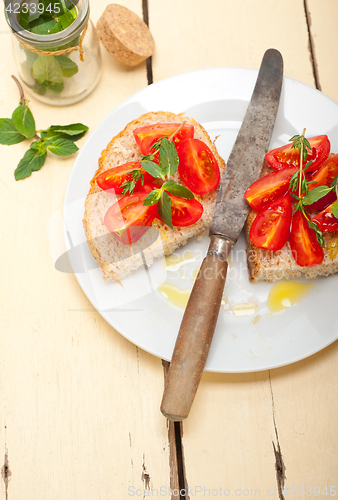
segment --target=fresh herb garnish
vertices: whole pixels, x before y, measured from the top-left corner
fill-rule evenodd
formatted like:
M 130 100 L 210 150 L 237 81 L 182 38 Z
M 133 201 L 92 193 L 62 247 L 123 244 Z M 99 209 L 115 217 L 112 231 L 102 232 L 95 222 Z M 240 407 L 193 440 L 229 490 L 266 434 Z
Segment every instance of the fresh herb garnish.
M 161 187 L 152 191 L 147 197 L 143 204 L 149 206 L 158 203 L 158 209 L 160 217 L 169 227 L 173 229 L 172 220 L 171 200 L 168 193 L 189 199 L 195 198 L 193 194 L 188 188 L 169 178 L 178 171 L 179 160 L 176 148 L 174 144 L 170 138 L 163 137 L 153 145 L 154 152 L 158 152 L 158 164 L 149 160 L 141 160 L 142 167 L 151 175 L 157 179 L 164 181 Z
M 13 78 L 16 82 L 20 91 L 20 100 L 19 105 L 14 111 L 11 119 L 7 118 L 0 119 L 0 144 L 11 145 L 19 143 L 26 139 L 36 139 L 30 145 L 24 156 L 20 161 L 14 173 L 16 181 L 26 178 L 34 171 L 40 170 L 44 163 L 47 157 L 47 150 L 59 156 L 67 156 L 76 152 L 79 148 L 73 143 L 83 137 L 87 131 L 88 127 L 80 123 L 68 125 L 53 125 L 46 129 L 37 131 L 41 134 L 37 134 L 34 118 L 29 108 L 21 86 L 17 79 L 13 75 Z
M 142 185 L 144 184 L 144 178 L 143 174 L 140 169 L 136 169 L 129 172 L 131 175 L 132 179 L 123 183 L 120 187 L 123 187 L 123 194 L 132 194 L 135 188 L 137 181 L 140 180 Z
M 172 179 L 171 176 L 175 175 L 178 169 L 179 159 L 175 146 L 173 142 L 173 138 L 186 122 L 183 122 L 177 130 L 169 137 L 162 137 L 152 145 L 151 149 L 154 153 L 142 156 L 140 162 L 143 169 L 154 178 L 164 183 L 157 188 L 155 188 L 149 193 L 144 202 L 144 206 L 151 206 L 158 203 L 158 211 L 161 219 L 173 230 L 172 219 L 172 214 L 170 194 L 188 199 L 194 199 L 194 194 L 186 187 L 181 185 Z M 132 175 L 132 179 L 125 182 L 120 186 L 123 187 L 123 194 L 133 194 L 136 183 L 140 178 L 143 186 L 144 178 L 140 168 L 127 173 Z M 158 163 L 154 162 L 155 156 L 158 152 Z
M 338 177 L 334 180 L 330 187 L 326 186 L 318 186 L 309 191 L 309 184 L 313 181 L 308 181 L 305 176 L 305 171 L 311 165 L 311 161 L 307 162 L 303 169 L 303 164 L 306 160 L 309 152 L 311 152 L 311 146 L 309 142 L 305 137 L 305 130 L 304 128 L 302 135 L 296 135 L 291 138 L 290 141 L 294 141 L 291 148 L 297 148 L 300 156 L 300 164 L 299 171 L 295 172 L 291 178 L 290 183 L 290 187 L 291 191 L 298 191 L 298 195 L 292 192 L 290 193 L 297 201 L 295 207 L 295 211 L 300 210 L 306 219 L 309 227 L 315 231 L 317 242 L 325 249 L 325 242 L 323 238 L 323 234 L 316 223 L 310 220 L 306 212 L 305 207 L 318 201 L 335 189 L 338 191 L 336 182 Z M 332 212 L 338 219 L 338 202 L 335 202 Z

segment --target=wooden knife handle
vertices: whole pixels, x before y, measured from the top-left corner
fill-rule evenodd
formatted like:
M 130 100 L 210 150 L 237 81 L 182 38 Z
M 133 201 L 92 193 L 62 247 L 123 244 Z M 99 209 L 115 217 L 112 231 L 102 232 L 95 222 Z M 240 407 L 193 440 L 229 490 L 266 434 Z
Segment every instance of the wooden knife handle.
M 174 349 L 165 385 L 161 408 L 163 415 L 171 420 L 184 420 L 188 415 L 202 375 L 215 329 L 223 294 L 227 270 L 227 257 L 231 247 L 231 243 L 225 239 L 218 236 L 212 236 L 208 253 L 203 261 L 190 296 L 182 321 Z

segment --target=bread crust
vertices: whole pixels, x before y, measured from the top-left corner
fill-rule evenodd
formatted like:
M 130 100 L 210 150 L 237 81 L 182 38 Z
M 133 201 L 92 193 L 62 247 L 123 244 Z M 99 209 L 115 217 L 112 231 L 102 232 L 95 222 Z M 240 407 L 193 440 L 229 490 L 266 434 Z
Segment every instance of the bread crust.
M 194 126 L 194 137 L 201 140 L 207 144 L 215 156 L 222 174 L 225 164 L 205 129 L 197 122 L 184 114 L 176 114 L 169 112 L 162 111 L 147 113 L 132 121 L 118 134 L 113 138 L 102 152 L 98 162 L 99 166 L 90 183 L 90 188 L 85 201 L 85 211 L 83 221 L 83 225 L 90 251 L 102 271 L 104 280 L 119 281 L 141 266 L 145 264 L 149 267 L 156 258 L 173 253 L 178 247 L 184 245 L 189 238 L 200 235 L 209 229 L 218 191 L 216 190 L 201 196 L 196 195 L 196 199 L 202 203 L 204 210 L 201 219 L 191 226 L 171 229 L 159 219 L 155 219 L 151 229 L 145 233 L 139 241 L 130 247 L 119 242 L 108 230 L 103 222 L 104 215 L 109 207 L 121 196 L 101 190 L 96 182 L 97 175 L 109 169 L 130 161 L 138 161 L 141 156 L 133 135 L 133 130 L 138 127 L 160 122 L 164 123 L 173 122 L 181 123 L 184 121 Z M 180 181 L 179 175 L 175 173 L 174 180 Z
M 254 210 L 250 209 L 248 217 L 244 228 L 245 233 L 247 252 L 247 262 L 250 282 L 262 281 L 273 282 L 283 279 L 305 278 L 312 279 L 321 276 L 328 276 L 338 272 L 338 232 L 322 233 L 325 241 L 324 260 L 320 265 L 312 267 L 302 267 L 297 265 L 293 257 L 289 242 L 280 250 L 275 252 L 259 248 L 251 242 L 249 235 L 251 226 L 257 214 Z M 262 177 L 273 171 L 265 161 L 262 173 Z

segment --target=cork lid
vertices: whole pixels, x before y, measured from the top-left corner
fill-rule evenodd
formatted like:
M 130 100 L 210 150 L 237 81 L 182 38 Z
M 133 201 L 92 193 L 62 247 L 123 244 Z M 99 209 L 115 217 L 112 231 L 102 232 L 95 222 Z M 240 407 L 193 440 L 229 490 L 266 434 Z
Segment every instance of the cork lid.
M 123 6 L 116 4 L 109 4 L 106 8 L 102 15 L 98 21 L 96 27 L 99 38 L 104 47 L 118 60 L 126 65 L 133 66 L 138 64 L 153 54 L 155 50 L 155 43 L 147 25 L 135 13 Z

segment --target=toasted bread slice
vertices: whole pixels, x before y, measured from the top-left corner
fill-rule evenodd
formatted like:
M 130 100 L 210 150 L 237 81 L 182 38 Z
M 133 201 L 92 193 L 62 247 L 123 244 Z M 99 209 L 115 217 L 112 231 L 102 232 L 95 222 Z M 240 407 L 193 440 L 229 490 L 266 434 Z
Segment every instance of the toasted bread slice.
M 165 123 L 174 122 L 178 123 L 185 122 L 194 125 L 194 137 L 201 140 L 209 146 L 215 156 L 222 174 L 225 167 L 224 161 L 219 155 L 207 132 L 199 123 L 183 114 L 175 114 L 168 112 L 152 112 L 143 115 L 129 123 L 124 130 L 112 139 L 105 150 L 103 151 L 99 160 L 99 167 L 92 179 L 90 189 L 85 202 L 85 210 L 83 224 L 90 251 L 102 271 L 104 280 L 119 281 L 141 266 L 145 264 L 149 267 L 155 259 L 163 255 L 170 255 L 180 246 L 186 244 L 189 238 L 200 235 L 209 228 L 217 196 L 217 190 L 211 192 L 201 196 L 196 195 L 196 199 L 202 203 L 204 209 L 202 217 L 193 225 L 186 227 L 177 227 L 172 230 L 159 219 L 155 219 L 151 228 L 133 246 L 124 245 L 110 233 L 104 224 L 104 215 L 108 209 L 120 196 L 100 189 L 96 182 L 97 175 L 104 171 L 130 161 L 137 161 L 141 156 L 133 135 L 133 130 L 138 127 L 160 122 Z M 179 177 L 176 173 L 175 180 L 179 183 Z
M 257 214 L 254 210 L 250 210 L 245 227 L 245 233 L 247 249 L 247 260 L 250 282 L 263 281 L 274 282 L 281 279 L 299 278 L 303 277 L 311 279 L 321 276 L 327 276 L 338 272 L 338 232 L 323 233 L 325 243 L 324 260 L 320 265 L 312 267 L 302 267 L 296 264 L 292 254 L 289 242 L 280 250 L 276 252 L 266 250 L 259 248 L 251 242 L 249 235 L 250 228 Z M 263 168 L 262 175 L 265 175 L 273 171 L 266 162 Z

